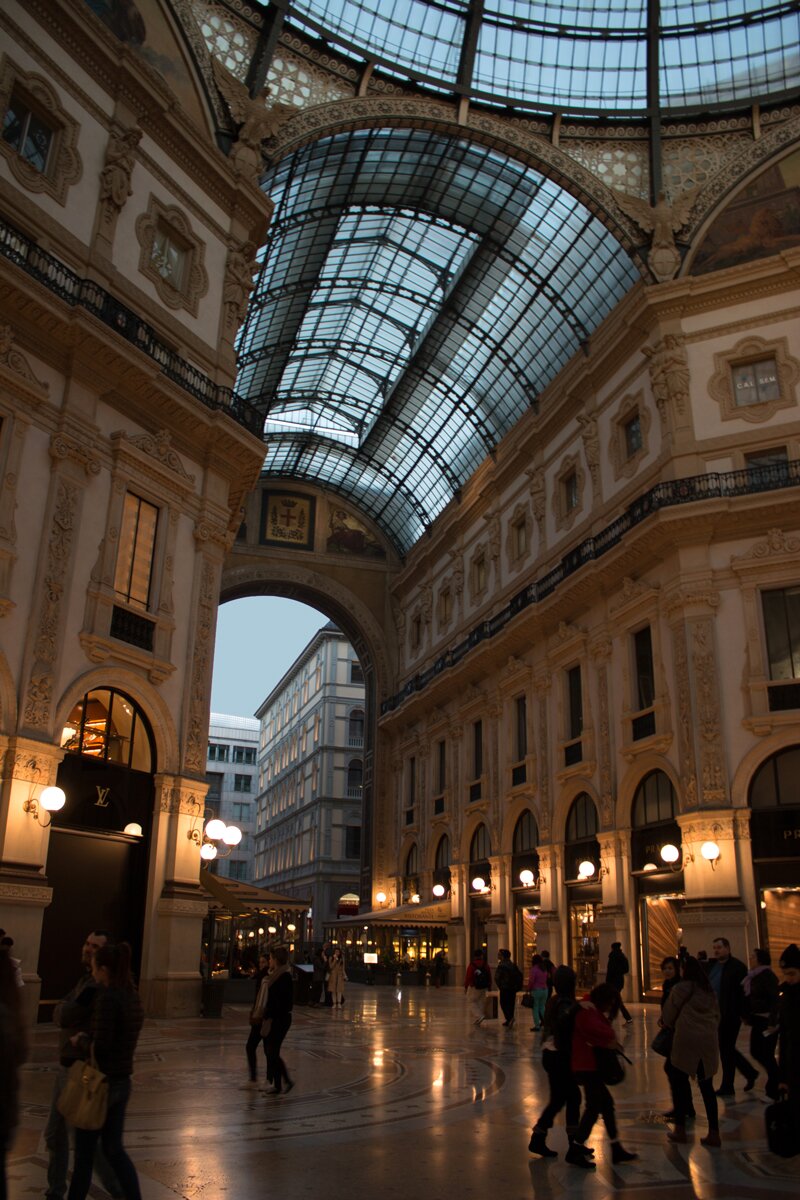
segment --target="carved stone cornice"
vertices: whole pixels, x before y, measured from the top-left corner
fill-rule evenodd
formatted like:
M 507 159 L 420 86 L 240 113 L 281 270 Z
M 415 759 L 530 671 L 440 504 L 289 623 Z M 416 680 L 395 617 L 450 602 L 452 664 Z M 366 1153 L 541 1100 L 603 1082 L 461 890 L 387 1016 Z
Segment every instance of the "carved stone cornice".
M 4 772 L 5 778 L 43 786 L 48 786 L 54 782 L 59 764 L 63 757 L 63 751 L 58 748 L 29 739 L 12 738 L 5 753 Z
M 26 394 L 30 395 L 35 403 L 46 397 L 49 391 L 49 384 L 38 379 L 35 375 L 26 356 L 14 345 L 14 331 L 9 324 L 0 325 L 0 370 L 7 372 L 12 376 L 14 385 L 18 387 L 21 381 L 24 387 Z
M 83 468 L 87 476 L 97 476 L 100 472 L 101 466 L 100 460 L 93 455 L 94 447 L 90 444 L 84 443 L 62 431 L 52 436 L 49 449 L 50 455 L 55 462 L 63 462 L 69 460 L 76 463 Z
M 621 587 L 609 604 L 609 615 L 616 618 L 627 617 L 637 614 L 643 608 L 649 608 L 657 604 L 659 593 L 659 587 L 650 584 L 642 580 L 636 580 L 627 576 L 623 580 Z
M 750 575 L 760 575 L 770 571 L 788 566 L 795 571 L 800 553 L 800 536 L 785 531 L 779 528 L 773 528 L 767 531 L 766 537 L 754 543 L 745 553 L 731 557 L 730 562 L 731 569 L 741 576 Z
M 709 583 L 699 583 L 693 584 L 680 584 L 664 596 L 663 610 L 668 620 L 672 621 L 696 614 L 704 615 L 718 607 L 720 600 L 719 592 Z

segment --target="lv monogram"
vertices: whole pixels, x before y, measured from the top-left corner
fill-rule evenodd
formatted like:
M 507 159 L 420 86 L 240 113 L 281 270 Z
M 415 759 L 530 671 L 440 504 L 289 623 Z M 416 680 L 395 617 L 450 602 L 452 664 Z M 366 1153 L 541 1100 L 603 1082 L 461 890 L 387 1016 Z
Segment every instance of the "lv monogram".
M 101 807 L 108 807 L 109 804 L 108 797 L 110 791 L 110 787 L 102 787 L 96 784 L 97 798 L 94 806 Z

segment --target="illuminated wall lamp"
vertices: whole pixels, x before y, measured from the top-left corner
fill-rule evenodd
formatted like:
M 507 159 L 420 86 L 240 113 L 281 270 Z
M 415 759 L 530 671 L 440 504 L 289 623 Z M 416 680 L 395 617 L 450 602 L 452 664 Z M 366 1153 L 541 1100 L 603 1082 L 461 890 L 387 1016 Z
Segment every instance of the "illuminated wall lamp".
M 32 815 L 42 828 L 47 828 L 52 822 L 52 814 L 60 810 L 64 807 L 66 800 L 65 792 L 57 786 L 49 786 L 44 788 L 40 794 L 38 801 L 31 797 L 23 803 L 23 811 Z M 42 811 L 48 814 L 48 819 L 43 821 L 39 818 Z
M 529 869 L 523 869 L 519 874 L 520 883 L 525 887 L 532 887 L 535 879 L 533 871 Z
M 492 887 L 491 880 L 487 882 L 482 876 L 476 875 L 471 882 L 475 893 L 484 894 L 493 890 Z
M 417 893 L 413 893 L 410 898 L 410 902 L 413 904 L 420 904 L 420 895 Z
M 593 877 L 596 871 L 596 868 L 594 863 L 587 859 L 581 862 L 578 867 L 578 878 L 581 880 L 587 880 Z
M 701 856 L 709 863 L 714 870 L 720 858 L 721 853 L 719 845 L 714 840 L 710 840 L 703 843 L 700 848 Z
M 445 886 L 440 883 L 436 883 L 432 889 L 432 893 L 436 898 L 440 898 L 444 897 L 446 890 Z
M 386 892 L 380 891 L 376 893 L 375 899 L 377 903 L 382 905 L 386 903 L 387 897 Z

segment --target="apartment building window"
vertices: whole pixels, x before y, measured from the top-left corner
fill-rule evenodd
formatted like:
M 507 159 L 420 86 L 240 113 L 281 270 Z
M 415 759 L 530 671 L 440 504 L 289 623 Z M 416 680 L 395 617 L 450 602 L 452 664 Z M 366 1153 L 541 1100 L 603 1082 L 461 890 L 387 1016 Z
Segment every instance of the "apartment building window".
M 252 784 L 252 778 L 250 775 L 242 774 L 234 774 L 234 792 L 247 793 L 251 792 Z
M 638 740 L 655 734 L 655 714 L 652 710 L 655 697 L 655 682 L 651 630 L 649 625 L 636 632 L 633 636 L 633 649 L 636 685 L 635 701 L 637 706 L 638 714 L 632 719 L 632 739 Z
M 800 586 L 762 592 L 762 606 L 769 667 L 770 684 L 768 690 L 770 711 L 784 711 L 800 707 Z
M 250 812 L 250 806 L 248 803 L 234 802 L 232 806 L 233 821 L 245 821 L 249 820 Z
M 525 760 L 528 751 L 527 740 L 527 706 L 526 697 L 523 695 L 515 698 L 514 703 L 514 719 L 513 742 L 514 764 L 512 768 L 512 786 L 518 786 L 526 782 L 526 765 Z
M 233 746 L 233 762 L 243 764 L 255 765 L 256 757 L 256 752 L 254 747 Z
M 127 493 L 125 498 L 119 540 L 114 586 L 116 595 L 127 604 L 144 610 L 148 608 L 151 588 L 154 552 L 159 509 L 133 493 Z
M 363 746 L 365 718 L 364 710 L 360 709 L 355 709 L 351 711 L 348 720 L 348 741 L 350 746 L 358 747 Z
M 564 766 L 570 766 L 582 761 L 582 748 L 581 739 L 583 728 L 583 714 L 581 668 L 577 665 L 566 672 L 566 705 L 567 713 L 566 744 L 564 750 Z
M 345 826 L 345 857 L 349 859 L 356 859 L 360 858 L 361 848 L 361 828 L 358 826 Z
M 407 768 L 406 794 L 405 825 L 413 824 L 415 816 L 416 796 L 416 758 L 413 756 L 408 759 Z
M 236 880 L 243 881 L 247 879 L 247 860 L 232 859 L 229 863 L 229 867 L 228 874 L 229 878 Z
M 359 661 L 352 661 L 350 665 L 350 683 L 364 683 L 364 678 L 363 669 Z
M 229 746 L 224 744 L 209 743 L 208 750 L 208 761 L 229 762 Z
M 434 802 L 434 813 L 438 814 L 444 812 L 444 792 L 447 785 L 447 755 L 446 740 L 441 740 L 436 743 L 434 766 L 435 791 Z
M 17 152 L 33 169 L 42 174 L 46 175 L 57 130 L 53 127 L 19 91 L 15 89 L 12 94 L 3 118 L 3 140 Z
M 360 799 L 362 794 L 363 776 L 363 764 L 361 759 L 353 759 L 348 763 L 347 778 L 347 797 L 353 799 Z
M 438 618 L 440 627 L 446 627 L 450 622 L 452 615 L 452 593 L 450 588 L 445 588 L 439 593 L 438 604 Z
M 741 407 L 765 403 L 780 400 L 780 385 L 777 364 L 774 357 L 768 357 L 756 362 L 731 366 L 733 390 L 736 406 Z
M 625 451 L 625 457 L 630 460 L 643 449 L 643 435 L 641 419 L 638 409 L 629 415 L 624 422 L 622 428 Z
M 484 761 L 483 756 L 483 728 L 482 719 L 474 722 L 472 726 L 471 767 L 471 782 L 469 788 L 469 801 L 473 802 L 481 798 L 481 787 Z

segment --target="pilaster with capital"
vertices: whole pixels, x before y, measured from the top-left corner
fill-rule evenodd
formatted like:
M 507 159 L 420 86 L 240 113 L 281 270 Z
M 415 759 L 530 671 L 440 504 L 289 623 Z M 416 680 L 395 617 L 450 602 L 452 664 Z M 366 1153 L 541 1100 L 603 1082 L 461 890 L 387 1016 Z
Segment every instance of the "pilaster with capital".
M 155 776 L 155 796 L 150 856 L 151 874 L 144 934 L 145 955 L 142 964 L 140 988 L 147 1012 L 174 1015 L 195 1015 L 199 1012 L 200 994 L 197 966 L 204 918 L 208 910 L 208 901 L 199 884 L 200 848 L 204 819 L 207 784 L 187 777 L 159 774 Z
M 612 729 L 609 714 L 609 699 L 608 666 L 612 650 L 612 639 L 605 631 L 590 644 L 590 653 L 595 664 L 597 676 L 598 710 L 597 750 L 600 791 L 601 821 L 603 827 L 608 828 L 614 824 L 614 805 L 612 764 L 613 760 Z
M 38 960 L 44 909 L 52 902 L 52 891 L 44 874 L 50 831 L 32 811 L 25 812 L 25 804 L 36 804 L 44 787 L 54 784 L 63 750 L 48 743 L 24 737 L 2 737 L 0 741 L 2 776 L 0 783 L 0 927 L 13 931 L 16 955 L 21 959 L 25 986 L 22 997 L 26 1017 L 31 1023 L 35 1020 L 41 984 L 36 968 Z
M 189 658 L 192 665 L 184 723 L 183 750 L 183 769 L 189 775 L 203 776 L 205 772 L 206 753 L 214 643 L 222 564 L 228 545 L 227 531 L 223 525 L 204 519 L 195 525 L 196 563 L 190 627 L 193 632 L 193 642 Z

